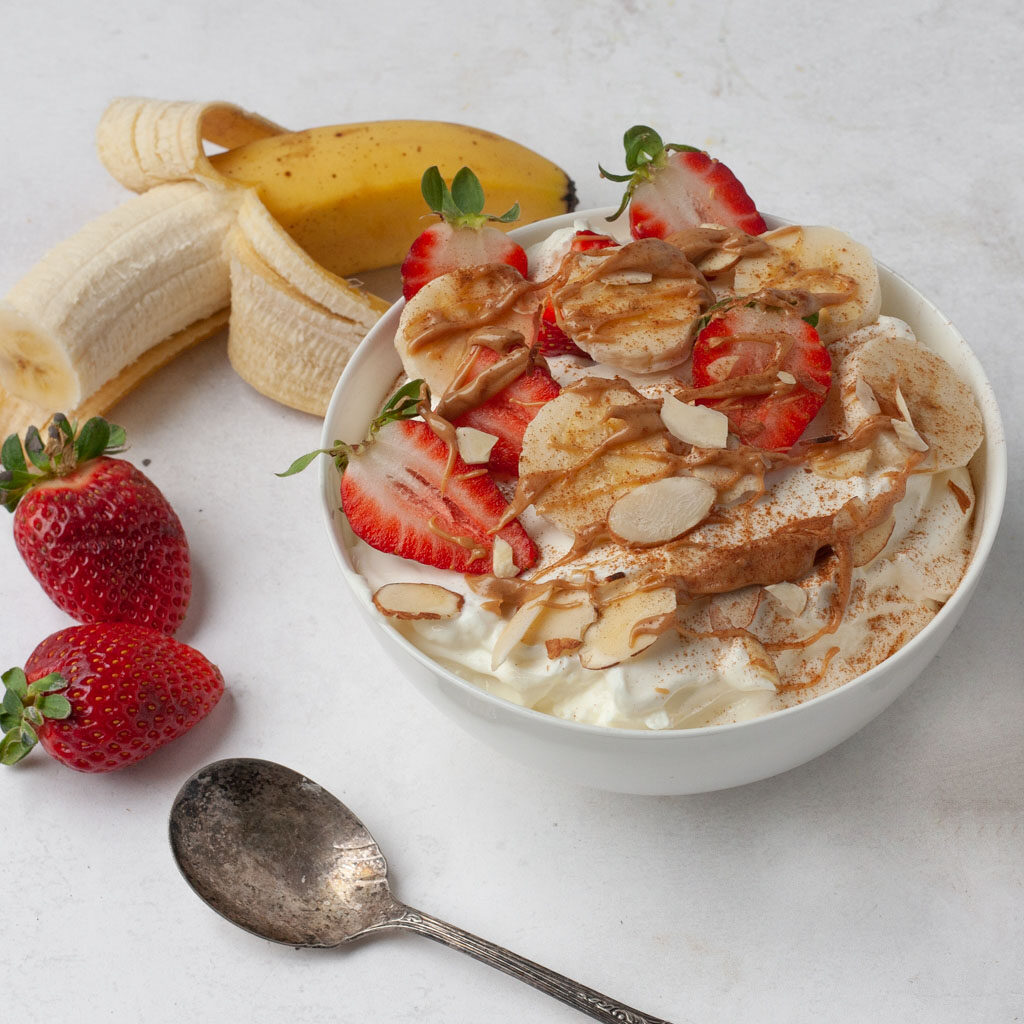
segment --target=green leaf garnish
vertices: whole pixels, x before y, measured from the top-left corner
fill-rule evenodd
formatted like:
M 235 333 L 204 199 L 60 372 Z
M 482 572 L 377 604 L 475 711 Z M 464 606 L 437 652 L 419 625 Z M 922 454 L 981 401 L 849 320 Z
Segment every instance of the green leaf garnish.
M 72 706 L 67 696 L 53 691 L 67 687 L 66 679 L 54 672 L 29 684 L 22 668 L 12 668 L 0 676 L 5 690 L 0 706 L 0 729 L 4 733 L 0 743 L 0 763 L 9 765 L 21 761 L 38 742 L 38 729 L 49 719 L 66 719 L 72 714 Z

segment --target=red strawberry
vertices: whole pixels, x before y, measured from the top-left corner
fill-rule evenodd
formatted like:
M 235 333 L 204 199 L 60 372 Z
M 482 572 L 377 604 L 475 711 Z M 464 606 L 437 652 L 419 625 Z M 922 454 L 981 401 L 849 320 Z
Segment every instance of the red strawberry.
M 449 189 L 436 166 L 432 166 L 423 175 L 420 187 L 429 207 L 443 219 L 423 231 L 413 242 L 401 267 L 404 299 L 408 300 L 430 280 L 457 269 L 492 263 L 505 263 L 527 276 L 527 257 L 524 249 L 497 228 L 490 226 L 487 222 L 511 223 L 519 217 L 518 203 L 501 216 L 483 214 L 484 194 L 480 182 L 468 167 L 463 167 L 455 176 Z
M 0 721 L 4 736 L 0 744 L 0 763 L 11 764 L 23 758 L 38 741 L 57 761 L 82 772 L 107 772 L 135 763 L 190 729 L 216 705 L 224 690 L 222 673 L 199 652 L 161 632 L 132 623 L 98 623 L 65 628 L 44 639 L 32 653 L 23 671 L 16 668 L 2 674 L 6 689 Z
M 474 475 L 479 468 L 467 465 L 456 453 L 448 474 L 450 447 L 422 420 L 397 420 L 384 425 L 370 442 L 349 456 L 341 481 L 342 508 L 354 532 L 371 546 L 425 564 L 469 574 L 486 574 L 492 571 L 494 538 L 501 537 L 512 546 L 515 566 L 521 570 L 533 564 L 538 554 L 534 544 L 517 519 L 493 533 L 508 504 L 488 474 Z
M 537 339 L 534 346 L 542 356 L 570 355 L 586 358 L 591 358 L 572 341 L 558 325 L 551 300 L 548 299 L 543 309 Z M 570 245 L 570 251 L 581 252 L 610 247 L 618 244 L 613 237 L 587 229 L 580 229 L 575 234 Z
M 498 439 L 491 452 L 489 464 L 492 471 L 517 476 L 523 435 L 527 427 L 542 406 L 560 393 L 560 388 L 546 369 L 538 365 L 532 365 L 509 385 L 478 406 L 453 419 L 453 425 L 471 427 L 495 435 Z M 470 369 L 471 377 L 477 375 L 500 358 L 494 350 L 482 346 L 476 349 L 476 356 Z
M 743 186 L 726 166 L 702 151 L 690 146 L 663 143 L 661 137 L 651 128 L 637 124 L 624 135 L 627 175 L 612 174 L 599 167 L 601 176 L 616 181 L 628 183 L 622 203 L 611 219 L 615 219 L 629 206 L 631 232 L 634 238 L 651 237 L 664 238 L 683 229 L 710 223 L 739 229 L 751 235 L 763 233 L 768 228 Z
M 78 435 L 65 417 L 56 415 L 45 446 L 36 428 L 27 431 L 24 450 L 16 434 L 8 437 L 1 452 L 5 470 L 0 479 L 0 499 L 14 514 L 14 540 L 22 557 L 50 599 L 79 622 L 116 621 L 137 622 L 173 635 L 185 616 L 191 592 L 191 574 L 188 544 L 180 521 L 159 489 L 131 463 L 102 454 L 123 450 L 124 431 L 97 417 L 88 421 Z
M 831 360 L 813 325 L 781 309 L 747 303 L 730 306 L 723 314 L 713 316 L 709 324 L 700 332 L 693 348 L 692 381 L 697 388 L 709 388 L 728 380 L 735 387 L 741 378 L 763 376 L 750 382 L 760 393 L 731 397 L 697 398 L 698 403 L 717 408 L 729 417 L 731 428 L 743 442 L 767 451 L 785 451 L 795 443 L 826 400 L 831 381 Z M 786 374 L 795 379 L 795 383 L 786 383 Z

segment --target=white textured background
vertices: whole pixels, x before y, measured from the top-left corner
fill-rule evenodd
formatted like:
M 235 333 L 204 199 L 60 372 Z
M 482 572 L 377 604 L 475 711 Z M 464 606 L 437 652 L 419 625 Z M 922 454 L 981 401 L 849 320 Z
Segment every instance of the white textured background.
M 284 481 L 271 475 L 318 442 L 318 423 L 257 396 L 228 368 L 222 338 L 200 345 L 123 402 L 116 415 L 186 524 L 196 563 L 196 595 L 181 637 L 222 665 L 231 694 L 204 725 L 135 769 L 105 777 L 77 776 L 40 754 L 0 776 L 4 1020 L 100 1022 L 572 1022 L 578 1014 L 468 959 L 412 937 L 384 938 L 345 952 L 293 952 L 246 935 L 210 913 L 181 882 L 166 846 L 166 814 L 180 782 L 209 759 L 241 754 L 281 760 L 319 780 L 361 814 L 388 855 L 398 896 L 664 1018 L 680 1022 L 1007 1022 L 1024 1020 L 1024 620 L 1019 593 L 1024 574 L 1021 469 L 1024 15 L 1018 2 L 682 2 L 535 0 L 511 4 L 374 0 L 67 4 L 67 0 L 7 0 L 0 15 L 0 295 L 51 245 L 126 197 L 94 158 L 93 131 L 106 102 L 119 94 L 232 101 L 291 127 L 401 116 L 461 121 L 509 135 L 554 159 L 576 178 L 582 208 L 616 201 L 616 186 L 598 179 L 596 163 L 621 168 L 621 133 L 634 122 L 652 123 L 669 140 L 706 146 L 735 170 L 762 209 L 806 223 L 831 223 L 851 233 L 933 299 L 965 334 L 992 378 L 1007 426 L 1012 476 L 1003 528 L 977 596 L 941 655 L 901 701 L 838 750 L 785 776 L 733 791 L 690 798 L 631 798 L 578 789 L 498 758 L 451 726 L 388 669 L 336 576 L 318 510 L 315 475 Z M 70 623 L 42 594 L 17 557 L 5 523 L 0 541 L 0 661 L 21 663 L 41 637 Z

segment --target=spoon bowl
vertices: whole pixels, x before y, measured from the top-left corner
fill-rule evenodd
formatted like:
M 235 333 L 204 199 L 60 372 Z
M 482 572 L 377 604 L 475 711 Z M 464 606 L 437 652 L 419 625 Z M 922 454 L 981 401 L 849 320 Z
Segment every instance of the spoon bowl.
M 521 980 L 596 1019 L 641 1024 L 667 1024 L 462 929 L 403 904 L 392 895 L 387 878 L 387 863 L 367 829 L 343 803 L 309 778 L 281 765 L 257 759 L 227 759 L 207 765 L 185 783 L 171 807 L 169 839 L 178 867 L 195 892 L 218 913 L 245 930 L 270 940 L 298 947 L 334 947 L 383 929 L 405 929 L 448 945 Z

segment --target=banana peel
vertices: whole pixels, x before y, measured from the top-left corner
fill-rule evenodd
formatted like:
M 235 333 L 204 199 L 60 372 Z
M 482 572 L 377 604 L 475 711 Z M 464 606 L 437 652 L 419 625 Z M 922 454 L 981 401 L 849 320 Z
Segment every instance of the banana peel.
M 495 202 L 521 202 L 523 224 L 575 208 L 572 180 L 548 159 L 508 139 L 469 126 L 427 121 L 379 121 L 293 132 L 230 103 L 172 102 L 125 96 L 110 103 L 97 128 L 97 152 L 111 176 L 138 195 L 50 251 L 0 302 L 0 436 L 46 422 L 57 409 L 79 418 L 105 412 L 147 376 L 193 344 L 228 326 L 228 355 L 235 370 L 258 391 L 286 405 L 322 417 L 340 372 L 364 335 L 390 304 L 347 278 L 398 262 L 422 226 L 423 206 L 418 183 L 425 166 L 435 163 L 449 176 L 465 164 L 473 167 Z M 179 205 L 188 215 L 167 214 Z

